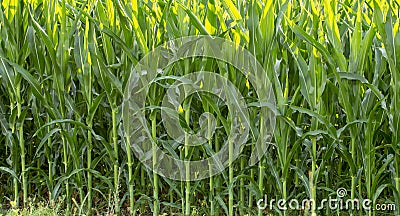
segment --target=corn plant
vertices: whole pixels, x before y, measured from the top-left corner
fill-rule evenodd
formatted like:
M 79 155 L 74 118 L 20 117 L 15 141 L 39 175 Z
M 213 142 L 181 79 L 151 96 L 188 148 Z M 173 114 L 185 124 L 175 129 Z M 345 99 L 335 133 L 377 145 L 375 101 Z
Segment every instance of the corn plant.
M 0 121 L 1 125 L 0 148 L 0 209 L 30 207 L 29 200 L 42 200 L 61 203 L 65 214 L 159 215 L 176 213 L 186 215 L 400 215 L 400 127 L 399 101 L 400 85 L 400 33 L 400 2 L 383 0 L 328 1 L 252 0 L 247 1 L 229 0 L 102 0 L 75 1 L 69 0 L 3 0 L 0 4 Z M 154 146 L 150 156 L 153 160 L 152 167 L 146 167 L 138 158 L 125 122 L 129 120 L 123 116 L 124 91 L 129 87 L 130 76 L 139 61 L 158 47 L 173 39 L 197 35 L 205 35 L 227 39 L 250 52 L 265 72 L 253 82 L 252 77 L 220 59 L 197 57 L 180 59 L 163 69 L 151 83 L 145 102 L 144 113 Z M 169 88 L 182 77 L 197 71 L 210 71 L 228 79 L 240 92 L 248 106 L 251 133 L 237 160 L 233 160 L 234 139 L 227 142 L 233 119 L 225 102 L 216 95 L 202 93 L 190 95 L 178 107 L 181 127 L 190 134 L 204 129 L 208 141 L 201 146 L 191 146 L 190 135 L 186 135 L 182 143 L 171 141 L 172 137 L 165 128 L 161 112 L 164 98 Z M 167 179 L 156 173 L 158 155 L 156 147 L 181 160 L 202 160 L 220 151 L 228 144 L 230 166 L 216 176 L 211 164 L 207 171 L 211 178 L 189 182 L 191 167 L 185 167 L 186 181 Z M 370 199 L 373 205 L 394 203 L 397 208 L 386 211 L 359 209 L 318 209 L 319 205 L 308 205 L 303 209 L 279 208 L 276 203 L 270 206 L 270 200 L 310 199 L 319 204 L 322 199 L 337 196 L 336 191 L 343 187 L 350 193 L 341 199 Z M 273 112 L 276 119 L 274 132 L 263 127 L 262 109 L 256 90 L 267 78 L 271 81 L 276 104 L 268 109 Z M 266 153 L 254 164 L 248 164 L 261 139 L 271 134 L 271 140 L 265 143 Z M 267 208 L 258 208 L 259 200 L 268 197 Z M 201 119 L 204 112 L 214 116 L 214 121 Z

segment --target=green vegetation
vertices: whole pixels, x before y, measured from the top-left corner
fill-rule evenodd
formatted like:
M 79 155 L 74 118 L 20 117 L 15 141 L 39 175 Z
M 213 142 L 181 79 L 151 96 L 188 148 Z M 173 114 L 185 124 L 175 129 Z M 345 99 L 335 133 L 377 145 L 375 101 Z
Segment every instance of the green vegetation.
M 30 206 L 30 207 L 23 209 L 12 209 L 2 213 L 0 211 L 0 216 L 45 216 L 52 216 L 61 215 L 62 213 L 63 212 L 59 210 L 61 209 L 54 209 L 47 206 L 40 206 L 36 207 Z
M 54 211 L 65 214 L 143 214 L 152 212 L 156 215 L 176 213 L 180 215 L 327 215 L 400 215 L 400 0 L 319 1 L 315 0 L 286 1 L 248 0 L 143 0 L 87 0 L 2 0 L 0 14 L 0 203 L 6 214 L 13 215 L 29 210 L 30 198 L 60 203 Z M 145 54 L 167 41 L 188 35 L 209 35 L 221 37 L 239 44 L 251 52 L 264 68 L 273 85 L 276 99 L 276 128 L 265 157 L 252 167 L 247 164 L 256 140 L 251 139 L 237 160 L 221 174 L 197 182 L 180 182 L 163 178 L 147 169 L 135 158 L 122 124 L 122 108 L 123 92 L 133 67 Z M 208 111 L 216 117 L 216 130 L 206 147 L 187 147 L 188 139 L 180 147 L 167 143 L 168 136 L 163 127 L 159 108 L 151 108 L 147 114 L 152 136 L 156 143 L 182 159 L 198 160 L 220 150 L 227 137 L 226 126 L 231 120 L 226 106 L 214 96 L 205 94 L 189 96 L 181 106 L 183 126 L 196 129 L 201 113 Z M 349 193 L 345 198 L 371 199 L 373 203 L 396 203 L 397 211 L 332 210 L 328 208 L 303 210 L 257 209 L 257 201 L 267 195 L 269 199 L 322 199 L 336 196 L 337 188 L 346 188 Z M 223 62 L 204 58 L 190 58 L 179 61 L 166 75 L 179 76 L 200 70 L 217 72 L 232 81 L 249 104 L 257 100 L 254 88 L 240 72 Z M 147 101 L 150 107 L 160 106 L 167 85 L 174 81 L 172 76 L 151 86 Z M 256 128 L 259 121 L 259 107 L 249 107 L 251 126 Z M 38 207 L 38 215 L 53 214 L 51 210 Z

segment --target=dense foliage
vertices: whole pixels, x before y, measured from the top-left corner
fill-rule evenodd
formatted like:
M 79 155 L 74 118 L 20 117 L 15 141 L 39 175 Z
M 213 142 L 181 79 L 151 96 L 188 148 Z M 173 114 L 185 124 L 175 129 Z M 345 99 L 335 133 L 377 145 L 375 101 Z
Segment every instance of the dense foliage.
M 395 203 L 400 212 L 400 4 L 398 0 L 319 1 L 313 0 L 287 1 L 237 0 L 146 0 L 142 1 L 110 0 L 2 0 L 0 14 L 0 120 L 1 124 L 0 149 L 0 208 L 29 206 L 29 202 L 41 201 L 61 203 L 65 213 L 81 214 L 86 213 L 153 214 L 206 215 L 304 214 L 303 210 L 258 209 L 256 202 L 266 195 L 272 199 L 321 199 L 336 195 L 337 188 L 346 188 L 349 192 L 347 198 L 370 199 L 375 203 Z M 276 128 L 266 155 L 258 164 L 250 167 L 247 162 L 255 140 L 250 139 L 239 159 L 222 174 L 197 182 L 180 182 L 162 178 L 142 166 L 132 153 L 121 120 L 123 91 L 133 67 L 149 51 L 171 39 L 198 34 L 207 34 L 224 38 L 239 44 L 251 52 L 262 65 L 273 84 L 276 100 Z M 211 95 L 193 96 L 184 102 L 181 109 L 188 127 L 196 128 L 199 114 L 205 111 L 214 113 L 218 123 L 216 132 L 209 143 L 214 151 L 219 151 L 227 133 L 220 124 L 230 120 L 226 106 Z M 177 76 L 201 69 L 212 70 L 229 78 L 243 94 L 247 102 L 254 102 L 254 88 L 247 83 L 246 77 L 224 63 L 209 59 L 183 59 L 170 74 Z M 163 142 L 166 138 L 158 109 L 149 109 L 148 116 L 154 139 L 177 154 L 193 160 L 208 156 L 201 147 L 193 147 L 192 151 Z M 394 211 L 380 212 L 367 212 L 363 210 L 345 211 L 312 208 L 304 212 L 325 215 L 352 213 L 357 214 L 393 215 Z M 163 85 L 172 81 L 167 79 L 153 85 L 149 94 L 149 105 L 159 106 L 165 92 Z M 258 120 L 257 107 L 251 107 L 250 112 L 254 126 Z

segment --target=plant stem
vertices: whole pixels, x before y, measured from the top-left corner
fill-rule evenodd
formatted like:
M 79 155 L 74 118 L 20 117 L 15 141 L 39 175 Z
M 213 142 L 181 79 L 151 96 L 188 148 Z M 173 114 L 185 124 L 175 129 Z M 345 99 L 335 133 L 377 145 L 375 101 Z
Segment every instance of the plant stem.
M 220 149 L 220 145 L 219 134 L 218 130 L 216 130 L 215 133 L 215 139 L 214 137 L 215 143 L 215 147 L 217 153 Z M 217 195 L 220 191 L 219 190 L 221 187 L 221 182 L 220 177 L 214 177 L 216 185 L 215 192 Z M 220 122 L 219 118 L 217 118 L 216 123 L 216 127 L 217 129 L 220 123 L 218 122 Z M 219 208 L 216 208 L 215 212 L 217 216 L 218 214 L 219 216 Z
M 67 176 L 68 170 L 68 158 L 67 147 L 67 143 L 64 136 L 62 136 L 63 150 L 63 157 L 64 171 Z M 69 181 L 67 178 L 65 181 L 66 194 L 67 200 L 67 214 L 71 213 L 70 212 L 71 205 L 69 185 Z
M 152 137 L 154 144 L 152 149 L 153 155 L 153 170 L 156 170 L 157 162 L 157 146 L 156 127 L 156 117 L 155 113 L 151 113 L 153 114 L 151 118 Z M 159 214 L 159 201 L 158 180 L 158 174 L 155 172 L 153 172 L 153 179 L 154 183 L 153 190 L 153 197 L 154 201 L 153 206 L 153 214 L 154 216 L 158 216 Z
M 228 206 L 229 204 L 228 211 L 230 216 L 232 216 L 234 215 L 233 208 L 233 185 L 232 187 L 233 179 L 233 174 L 234 176 L 233 169 L 233 144 L 235 144 L 231 141 L 227 141 L 229 142 L 229 187 L 229 195 Z
M 135 215 L 136 213 L 135 209 L 134 208 L 134 187 L 133 169 L 133 162 L 131 153 L 131 149 L 129 137 L 125 137 L 126 143 L 126 149 L 128 161 L 128 173 L 129 189 L 130 207 L 130 211 L 131 215 Z
M 93 150 L 92 139 L 92 135 L 90 131 L 87 132 L 88 138 L 88 142 L 87 159 L 88 177 L 88 195 L 87 193 L 88 199 L 88 214 L 90 214 L 92 207 L 92 175 L 90 171 L 92 168 L 92 164 L 91 166 L 92 161 L 92 157 L 91 153 Z M 90 128 L 92 127 L 91 123 L 89 123 L 88 126 Z
M 240 215 L 244 215 L 243 206 L 244 208 L 244 199 L 245 195 L 244 180 L 242 177 L 240 180 L 240 209 L 239 208 L 240 212 Z M 240 158 L 240 170 L 244 170 L 245 168 L 245 158 L 241 157 L 243 158 Z
M 24 207 L 27 207 L 28 195 L 28 189 L 26 173 L 25 158 L 25 145 L 23 133 L 23 121 L 22 119 L 18 128 L 19 136 L 19 143 L 21 154 L 21 171 L 22 175 L 23 195 L 23 203 Z M 17 105 L 17 115 L 19 119 L 21 116 L 21 104 L 18 100 Z M 18 95 L 20 91 L 19 90 L 19 84 L 18 87 Z
M 114 149 L 114 187 L 116 191 L 115 192 L 115 210 L 117 215 L 119 215 L 120 211 L 119 198 L 119 171 L 118 152 L 118 142 L 117 123 L 117 119 L 116 115 L 118 111 L 118 108 L 117 108 L 114 103 L 112 106 L 112 133 Z
M 52 153 L 52 144 L 50 136 L 47 141 L 47 146 L 49 150 L 48 153 L 47 157 L 48 161 L 49 168 L 48 169 L 48 175 L 50 187 L 49 190 L 50 192 L 49 196 L 51 200 L 54 183 L 53 185 L 53 168 Z M 50 117 L 47 113 L 47 121 L 50 122 Z M 48 132 L 50 132 L 50 126 L 48 129 Z
M 185 215 L 188 216 L 190 215 L 190 192 L 191 188 L 190 179 L 190 168 L 188 164 L 185 168 L 185 172 L 186 178 L 185 177 L 186 182 L 185 193 Z M 189 139 L 188 135 L 185 135 L 185 160 L 189 160 Z M 190 121 L 190 104 L 189 102 L 187 106 L 183 106 L 185 107 L 185 120 L 187 125 L 189 125 Z
M 314 202 L 310 202 L 312 203 L 311 210 L 312 216 L 316 215 L 316 211 L 315 213 L 316 207 L 315 205 L 316 201 L 316 187 L 314 177 L 316 165 L 317 150 L 316 143 L 316 138 L 314 137 L 311 138 L 312 142 L 312 167 L 310 177 L 310 182 L 311 196 L 311 200 L 315 201 L 315 204 Z
M 259 163 L 259 176 L 258 183 L 259 183 L 258 187 L 261 193 L 261 196 L 263 196 L 263 188 L 264 190 L 263 186 L 264 170 L 264 166 L 263 161 L 265 160 L 261 159 Z M 258 216 L 262 216 L 263 214 L 261 209 L 259 207 L 258 212 Z
M 19 169 L 18 164 L 19 160 L 18 155 L 18 145 L 12 145 L 12 154 L 13 166 L 14 172 L 18 173 L 17 172 Z M 17 208 L 19 205 L 19 185 L 18 180 L 17 178 L 13 178 L 14 194 L 14 203 L 15 201 Z M 11 132 L 14 133 L 15 133 L 15 126 L 14 124 L 11 128 Z M 14 106 L 14 102 L 13 102 L 10 103 L 11 111 L 11 113 Z
M 213 171 L 212 166 L 211 164 L 209 168 L 210 176 L 210 182 L 209 180 L 210 188 L 210 195 L 209 199 L 210 203 L 210 215 L 215 215 L 215 207 L 214 198 L 215 194 L 214 189 L 214 184 Z M 211 147 L 212 149 L 212 139 L 211 134 L 212 134 L 211 130 L 212 128 L 212 124 L 210 119 L 208 119 L 208 128 L 207 132 L 208 132 L 207 136 L 208 140 L 209 138 L 208 143 Z M 208 112 L 208 108 L 207 106 L 207 110 Z

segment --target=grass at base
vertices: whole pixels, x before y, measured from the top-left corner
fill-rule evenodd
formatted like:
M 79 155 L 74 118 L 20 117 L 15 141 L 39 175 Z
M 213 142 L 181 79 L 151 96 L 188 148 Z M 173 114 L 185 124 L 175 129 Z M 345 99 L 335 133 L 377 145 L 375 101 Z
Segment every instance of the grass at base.
M 62 215 L 63 213 L 59 206 L 51 207 L 48 205 L 44 205 L 41 203 L 35 206 L 34 203 L 27 208 L 21 209 L 16 209 L 12 208 L 7 210 L 0 210 L 0 216 L 45 216 Z

